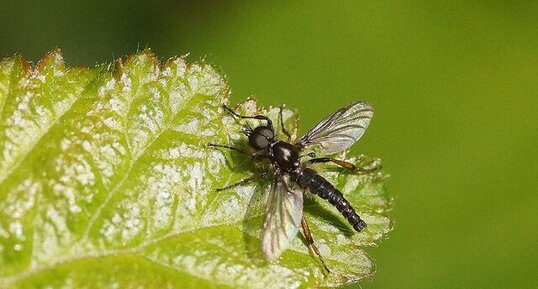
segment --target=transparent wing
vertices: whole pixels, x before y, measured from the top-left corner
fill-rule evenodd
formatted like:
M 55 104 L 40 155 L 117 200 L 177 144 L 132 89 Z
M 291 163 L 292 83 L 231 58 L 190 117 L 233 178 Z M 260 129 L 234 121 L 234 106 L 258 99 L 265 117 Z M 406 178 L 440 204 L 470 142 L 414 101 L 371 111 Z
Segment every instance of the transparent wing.
M 288 246 L 291 240 L 297 235 L 301 222 L 303 210 L 303 196 L 301 191 L 297 191 L 291 190 L 287 184 L 289 180 L 287 177 L 277 175 L 274 179 L 269 192 L 263 226 L 261 232 L 262 249 L 267 259 L 271 261 L 279 257 Z
M 319 145 L 325 154 L 333 154 L 341 151 L 349 147 L 359 140 L 368 126 L 370 121 L 373 116 L 373 109 L 367 102 L 355 102 L 345 107 L 338 110 L 321 121 L 299 140 L 297 145 L 301 148 L 313 145 Z

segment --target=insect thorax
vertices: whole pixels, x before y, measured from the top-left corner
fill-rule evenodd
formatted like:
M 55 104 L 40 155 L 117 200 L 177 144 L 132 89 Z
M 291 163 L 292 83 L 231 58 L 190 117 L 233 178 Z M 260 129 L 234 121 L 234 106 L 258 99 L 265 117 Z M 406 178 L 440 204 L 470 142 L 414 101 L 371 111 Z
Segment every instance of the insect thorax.
M 277 141 L 272 147 L 270 153 L 271 161 L 277 164 L 280 169 L 284 171 L 290 171 L 296 168 L 299 164 L 299 149 L 295 146 L 289 143 L 281 141 Z

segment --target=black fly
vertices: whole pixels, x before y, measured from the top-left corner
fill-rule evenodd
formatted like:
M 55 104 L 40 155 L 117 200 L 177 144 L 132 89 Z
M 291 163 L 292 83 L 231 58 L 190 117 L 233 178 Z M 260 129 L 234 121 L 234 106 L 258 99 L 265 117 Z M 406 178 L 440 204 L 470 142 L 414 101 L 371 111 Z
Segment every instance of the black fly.
M 277 139 L 271 119 L 264 115 L 244 116 L 238 114 L 228 107 L 224 106 L 233 116 L 242 119 L 259 119 L 267 124 L 243 130 L 255 152 L 249 153 L 237 148 L 224 145 L 209 144 L 209 146 L 231 149 L 261 160 L 265 159 L 270 162 L 274 176 L 269 193 L 261 235 L 262 249 L 267 259 L 273 260 L 279 257 L 296 235 L 301 227 L 311 250 L 318 255 L 326 270 L 329 271 L 313 241 L 308 225 L 303 215 L 303 193 L 295 187 L 309 192 L 329 201 L 347 220 L 354 229 L 359 232 L 367 226 L 341 192 L 309 166 L 314 163 L 331 162 L 350 170 L 367 171 L 348 162 L 328 157 L 316 158 L 313 152 L 301 156 L 303 149 L 318 146 L 322 153 L 329 155 L 343 151 L 360 139 L 373 116 L 373 108 L 365 102 L 355 102 L 326 117 L 296 142 L 290 142 L 290 135 L 284 127 L 282 119 L 282 108 L 280 112 L 280 120 L 283 133 L 288 137 L 288 142 Z M 255 180 L 254 176 L 220 189 L 226 189 Z M 303 162 L 304 156 L 311 157 Z

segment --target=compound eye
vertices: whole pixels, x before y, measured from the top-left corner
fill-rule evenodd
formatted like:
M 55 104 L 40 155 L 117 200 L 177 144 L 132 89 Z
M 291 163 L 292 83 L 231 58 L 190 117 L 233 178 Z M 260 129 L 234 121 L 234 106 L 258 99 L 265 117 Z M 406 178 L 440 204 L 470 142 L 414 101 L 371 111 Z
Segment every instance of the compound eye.
M 249 142 L 251 146 L 257 149 L 262 149 L 266 148 L 269 144 L 269 142 L 267 138 L 264 135 L 256 133 L 253 133 L 249 138 Z
M 267 127 L 260 127 L 258 131 L 258 133 L 262 135 L 267 139 L 273 139 L 274 135 L 274 132 L 270 129 Z

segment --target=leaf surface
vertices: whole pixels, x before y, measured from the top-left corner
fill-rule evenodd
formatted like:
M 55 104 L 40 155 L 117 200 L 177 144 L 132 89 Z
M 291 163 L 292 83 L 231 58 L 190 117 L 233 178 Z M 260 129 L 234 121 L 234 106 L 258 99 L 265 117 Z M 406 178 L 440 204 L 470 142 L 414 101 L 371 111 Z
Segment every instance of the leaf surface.
M 325 277 L 319 263 L 310 255 L 303 239 L 298 236 L 279 260 L 269 263 L 261 255 L 259 235 L 268 180 L 262 180 L 224 191 L 216 190 L 266 168 L 243 155 L 206 147 L 208 143 L 227 144 L 247 148 L 242 126 L 221 108 L 229 102 L 229 90 L 223 76 L 206 63 L 187 64 L 184 58 L 175 58 L 161 65 L 151 52 L 146 51 L 116 62 L 115 69 L 104 66 L 89 68 L 66 68 L 60 51 L 52 51 L 34 67 L 17 56 L 0 62 L 0 287 L 5 288 L 209 288 L 305 288 L 348 284 L 371 274 L 375 267 L 364 251 L 392 229 L 391 221 L 384 215 L 392 203 L 384 188 L 385 174 L 381 171 L 364 175 L 351 174 L 325 166 L 316 166 L 344 193 L 370 226 L 356 235 L 334 208 L 322 200 L 310 198 L 305 201 L 305 212 L 317 244 L 333 273 Z M 248 100 L 236 108 L 242 114 L 268 114 L 277 124 L 278 108 L 258 108 L 254 100 Z M 296 137 L 297 114 L 287 108 L 284 112 L 285 126 Z M 368 165 L 380 161 L 363 156 L 351 160 L 357 164 Z

